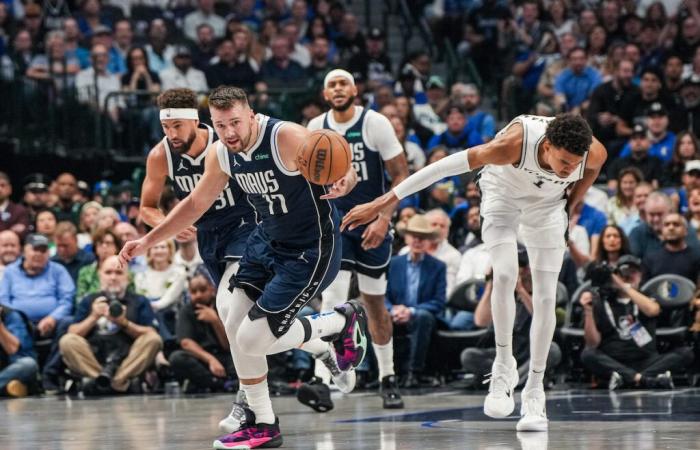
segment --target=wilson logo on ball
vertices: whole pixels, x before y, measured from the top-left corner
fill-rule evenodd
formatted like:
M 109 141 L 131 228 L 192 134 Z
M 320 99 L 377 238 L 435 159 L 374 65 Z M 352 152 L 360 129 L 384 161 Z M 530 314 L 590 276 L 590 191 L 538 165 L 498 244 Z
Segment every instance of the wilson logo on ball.
M 314 181 L 320 181 L 322 176 L 323 171 L 325 166 L 325 161 L 327 157 L 327 149 L 323 148 L 317 149 L 314 167 L 313 177 Z

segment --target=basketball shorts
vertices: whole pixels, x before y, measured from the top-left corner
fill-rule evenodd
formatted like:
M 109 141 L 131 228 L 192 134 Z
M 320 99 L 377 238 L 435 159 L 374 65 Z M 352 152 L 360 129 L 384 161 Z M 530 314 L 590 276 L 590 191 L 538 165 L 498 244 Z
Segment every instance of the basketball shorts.
M 238 225 L 231 224 L 227 226 L 222 226 L 202 229 L 198 227 L 197 232 L 198 247 L 200 255 L 214 282 L 218 285 L 226 268 L 226 263 L 230 261 L 236 261 L 241 258 L 245 250 L 247 241 L 250 235 L 256 227 L 255 217 L 246 218 L 246 222 Z
M 251 321 L 265 317 L 275 337 L 283 335 L 292 324 L 297 313 L 315 296 L 331 284 L 340 269 L 340 235 L 338 231 L 324 236 L 319 240 L 303 245 L 293 245 L 269 239 L 261 227 L 257 227 L 250 236 L 237 273 L 230 281 L 230 286 L 243 289 L 255 304 L 248 314 Z
M 381 244 L 376 248 L 368 250 L 364 250 L 361 245 L 363 240 L 362 235 L 366 227 L 362 226 L 354 230 L 347 230 L 342 233 L 342 257 L 341 270 L 355 271 L 372 278 L 380 278 L 387 272 L 391 256 L 393 237 L 393 231 L 389 232 Z

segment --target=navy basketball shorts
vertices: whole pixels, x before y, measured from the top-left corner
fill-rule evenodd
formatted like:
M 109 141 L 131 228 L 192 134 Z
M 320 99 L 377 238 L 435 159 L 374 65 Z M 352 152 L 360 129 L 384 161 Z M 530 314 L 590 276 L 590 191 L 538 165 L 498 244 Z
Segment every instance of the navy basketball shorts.
M 340 269 L 341 254 L 340 249 L 340 234 L 336 232 L 326 235 L 319 240 L 303 244 L 298 244 L 269 240 L 261 226 L 256 228 L 249 238 L 236 275 L 232 278 L 230 286 L 243 289 L 250 298 L 256 302 L 248 314 L 251 320 L 266 318 L 273 334 L 278 337 L 286 333 L 293 322 L 297 313 L 315 296 L 331 284 Z
M 389 232 L 382 243 L 376 248 L 369 250 L 364 250 L 361 245 L 363 240 L 362 234 L 366 228 L 363 226 L 351 231 L 347 230 L 342 233 L 342 259 L 341 270 L 355 271 L 360 274 L 366 275 L 372 278 L 379 278 L 387 272 L 391 256 L 393 237 L 393 232 Z
M 238 261 L 242 256 L 245 250 L 247 241 L 250 235 L 254 230 L 256 226 L 254 219 L 240 226 L 232 224 L 228 226 L 223 226 L 207 229 L 197 229 L 197 236 L 199 253 L 206 267 L 217 287 L 226 268 L 226 263 L 230 261 Z

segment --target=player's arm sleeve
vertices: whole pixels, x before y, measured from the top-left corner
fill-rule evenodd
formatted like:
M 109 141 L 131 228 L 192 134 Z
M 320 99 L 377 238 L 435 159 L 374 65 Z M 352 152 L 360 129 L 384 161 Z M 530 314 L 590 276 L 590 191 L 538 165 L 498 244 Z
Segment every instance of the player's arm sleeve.
M 468 156 L 469 149 L 455 153 L 427 166 L 410 176 L 393 189 L 394 193 L 400 200 L 414 193 L 422 190 L 444 178 L 455 176 L 470 171 Z
M 378 113 L 369 115 L 367 125 L 367 135 L 371 141 L 367 143 L 373 148 L 377 149 L 381 156 L 382 160 L 387 161 L 403 153 L 403 147 L 396 136 L 395 131 L 389 120 L 384 116 Z

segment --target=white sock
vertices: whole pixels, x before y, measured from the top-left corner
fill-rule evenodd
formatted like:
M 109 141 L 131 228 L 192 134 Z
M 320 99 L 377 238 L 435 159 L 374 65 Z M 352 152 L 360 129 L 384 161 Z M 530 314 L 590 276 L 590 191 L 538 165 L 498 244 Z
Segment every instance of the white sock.
M 394 351 L 393 346 L 393 338 L 390 338 L 389 342 L 383 345 L 372 343 L 376 357 L 379 371 L 379 380 L 381 381 L 384 377 L 394 375 L 394 366 L 393 355 Z
M 496 346 L 496 361 L 508 366 L 512 365 L 512 335 L 515 317 L 515 305 L 514 292 L 518 276 L 517 245 L 513 242 L 506 242 L 494 246 L 490 250 L 493 266 L 493 287 L 491 297 L 491 304 Z
M 245 393 L 250 409 L 255 413 L 256 419 L 256 423 L 275 424 L 275 416 L 272 407 L 271 400 L 269 394 L 268 382 L 266 378 L 265 380 L 257 384 L 249 385 L 245 384 L 241 384 L 241 388 Z
M 344 270 L 339 271 L 334 280 L 322 293 L 322 301 L 321 312 L 325 312 L 332 311 L 334 307 L 346 302 L 348 298 L 349 288 L 351 283 L 352 271 Z
M 294 321 L 287 332 L 279 338 L 268 347 L 267 354 L 274 354 L 297 348 L 301 348 L 305 342 L 306 331 L 302 321 L 306 320 L 310 327 L 311 334 L 307 342 L 315 340 L 341 332 L 346 322 L 344 315 L 336 312 L 328 312 L 330 313 L 317 314 L 300 318 Z

